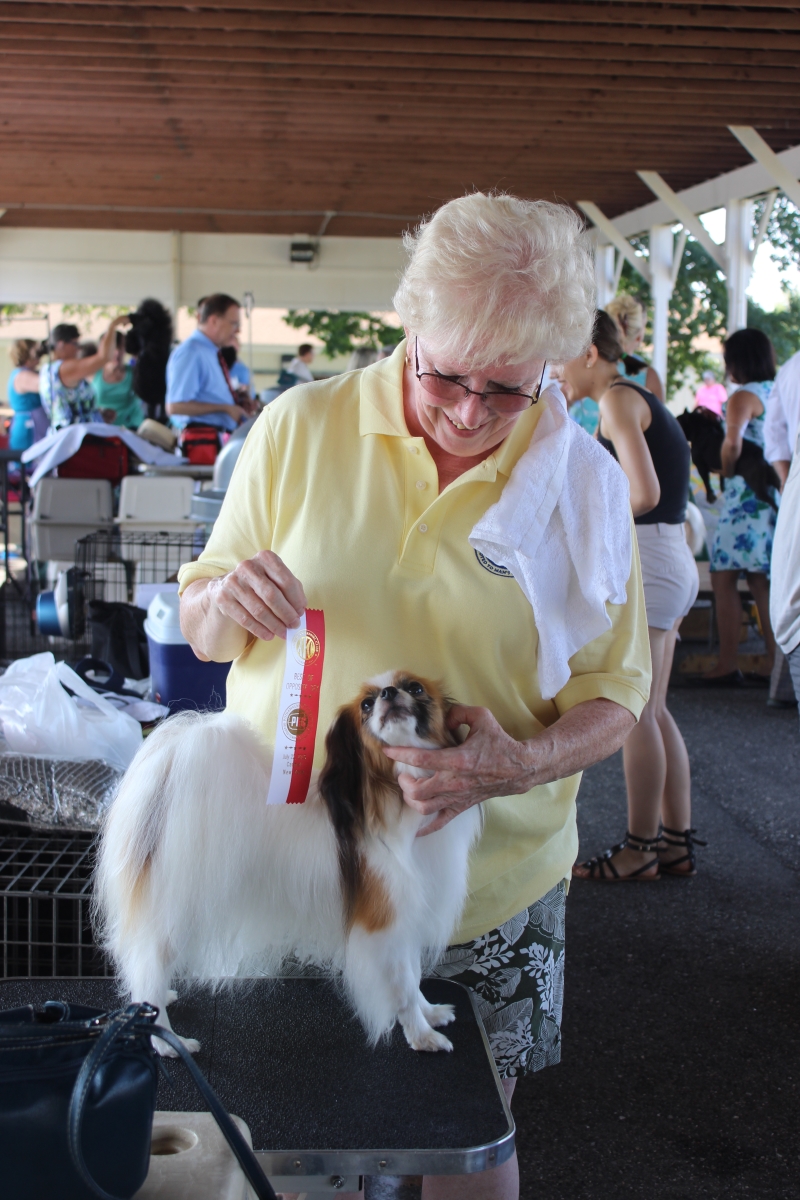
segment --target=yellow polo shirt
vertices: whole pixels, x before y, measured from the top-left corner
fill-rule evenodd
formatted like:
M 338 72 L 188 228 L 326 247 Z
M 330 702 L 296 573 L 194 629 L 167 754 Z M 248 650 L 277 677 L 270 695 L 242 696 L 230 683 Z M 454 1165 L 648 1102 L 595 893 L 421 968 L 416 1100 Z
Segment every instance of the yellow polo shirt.
M 402 405 L 403 344 L 391 357 L 361 371 L 294 388 L 264 410 L 249 435 L 212 534 L 199 560 L 180 568 L 181 589 L 198 579 L 221 575 L 262 549 L 273 549 L 301 581 L 310 607 L 324 609 L 326 641 L 315 764 L 322 767 L 325 732 L 339 707 L 353 697 L 364 680 L 388 669 L 403 669 L 443 681 L 448 692 L 464 704 L 486 706 L 512 737 L 526 740 L 580 702 L 605 696 L 639 716 L 648 696 L 650 668 L 648 636 L 639 565 L 635 549 L 626 605 L 607 607 L 613 627 L 573 657 L 571 679 L 553 700 L 542 700 L 537 679 L 537 632 L 531 608 L 513 577 L 472 550 L 467 537 L 479 519 L 498 498 L 513 467 L 529 443 L 541 409 L 535 406 L 522 414 L 508 437 L 489 457 L 439 493 L 436 468 L 422 439 L 408 436 Z M 531 904 L 569 874 L 578 850 L 575 801 L 580 774 L 524 793 L 485 802 L 485 829 L 471 864 L 470 895 L 457 941 L 478 937 Z M 285 656 L 284 641 L 254 641 L 233 664 L 227 683 L 228 703 L 274 741 Z

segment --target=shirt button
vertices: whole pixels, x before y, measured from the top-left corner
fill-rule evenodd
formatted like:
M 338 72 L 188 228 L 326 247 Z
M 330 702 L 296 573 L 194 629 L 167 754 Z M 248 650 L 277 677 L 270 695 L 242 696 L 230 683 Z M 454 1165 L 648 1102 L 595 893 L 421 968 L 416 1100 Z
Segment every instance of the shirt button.
M 419 448 L 413 444 L 408 447 L 410 453 L 416 456 L 419 452 Z
M 423 480 L 416 480 L 416 489 L 423 490 L 427 488 L 427 482 Z
M 427 524 L 423 523 L 418 526 L 419 532 L 423 534 L 427 532 L 428 528 Z

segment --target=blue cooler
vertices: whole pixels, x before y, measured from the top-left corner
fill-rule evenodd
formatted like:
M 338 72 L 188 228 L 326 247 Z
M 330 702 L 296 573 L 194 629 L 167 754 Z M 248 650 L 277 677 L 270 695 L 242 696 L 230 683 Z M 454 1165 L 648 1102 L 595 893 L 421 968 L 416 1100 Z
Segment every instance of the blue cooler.
M 226 706 L 226 680 L 231 663 L 203 662 L 197 658 L 180 630 L 179 613 L 179 598 L 177 593 L 159 591 L 150 603 L 144 627 L 148 642 L 153 700 L 169 707 L 171 713 L 189 709 L 196 710 L 219 710 Z

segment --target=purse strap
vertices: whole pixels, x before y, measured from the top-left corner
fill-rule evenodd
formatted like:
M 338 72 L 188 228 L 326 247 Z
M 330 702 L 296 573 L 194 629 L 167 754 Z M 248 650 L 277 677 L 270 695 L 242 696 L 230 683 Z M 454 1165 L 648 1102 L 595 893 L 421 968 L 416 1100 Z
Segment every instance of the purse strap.
M 81 1143 L 82 1122 L 89 1090 L 96 1074 L 116 1043 L 128 1033 L 145 1033 L 150 1037 L 157 1036 L 170 1045 L 183 1060 L 195 1084 L 209 1107 L 258 1200 L 276 1200 L 276 1194 L 249 1146 L 178 1036 L 171 1031 L 152 1023 L 156 1011 L 150 1005 L 132 1004 L 125 1010 L 112 1015 L 105 1030 L 84 1062 L 74 1085 L 68 1117 L 68 1136 L 70 1152 L 81 1178 L 101 1200 L 121 1200 L 100 1187 L 91 1175 L 84 1160 Z

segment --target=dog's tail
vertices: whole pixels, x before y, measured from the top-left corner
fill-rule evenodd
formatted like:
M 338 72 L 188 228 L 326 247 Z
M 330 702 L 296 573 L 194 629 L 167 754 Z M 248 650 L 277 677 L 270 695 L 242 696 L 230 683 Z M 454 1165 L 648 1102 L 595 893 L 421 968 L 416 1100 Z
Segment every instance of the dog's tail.
M 165 837 L 191 837 L 191 825 L 201 820 L 202 792 L 213 790 L 218 804 L 225 806 L 227 790 L 233 782 L 226 770 L 230 754 L 258 747 L 256 736 L 247 724 L 232 713 L 213 714 L 183 713 L 170 717 L 148 737 L 125 774 L 104 821 L 97 864 L 93 908 L 94 925 L 100 945 L 116 960 L 121 942 L 133 928 L 142 929 L 150 923 L 154 901 L 152 879 L 157 853 Z M 234 730 L 247 735 L 247 746 L 230 736 Z M 220 776 L 215 788 L 213 776 L 215 772 Z

